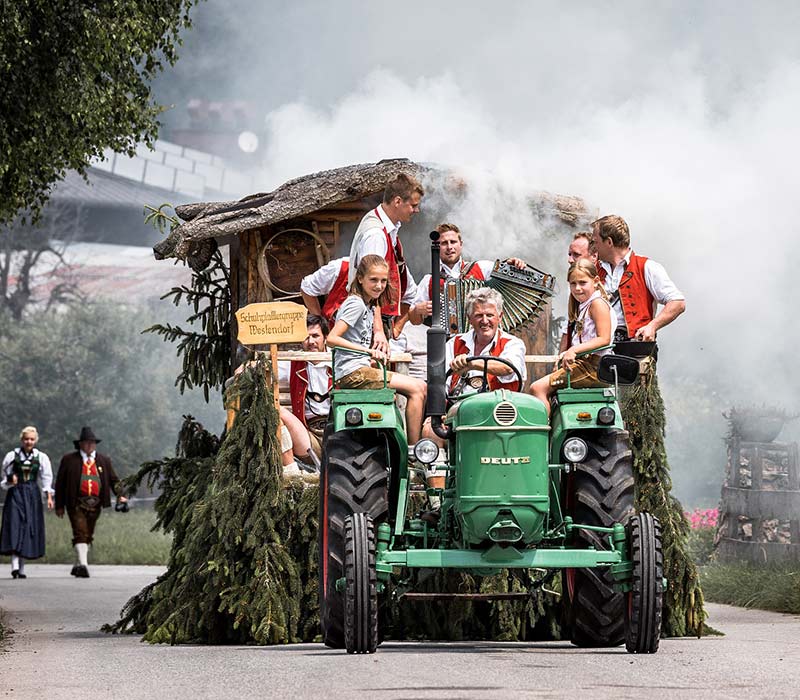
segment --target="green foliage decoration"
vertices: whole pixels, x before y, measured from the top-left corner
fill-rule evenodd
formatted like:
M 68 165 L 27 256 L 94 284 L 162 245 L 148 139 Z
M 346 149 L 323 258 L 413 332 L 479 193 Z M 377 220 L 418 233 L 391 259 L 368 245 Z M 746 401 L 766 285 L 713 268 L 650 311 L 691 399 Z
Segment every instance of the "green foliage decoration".
M 655 361 L 647 360 L 638 381 L 623 392 L 621 410 L 630 433 L 633 458 L 637 511 L 647 511 L 659 518 L 661 524 L 664 561 L 664 574 L 668 582 L 664 597 L 664 608 L 662 618 L 662 631 L 665 636 L 700 636 L 703 632 L 706 614 L 703 605 L 704 601 L 696 566 L 688 550 L 689 524 L 681 504 L 671 493 L 672 484 L 664 441 L 666 426 L 665 410 L 658 384 Z
M 160 484 L 162 493 L 155 505 L 160 526 L 174 535 L 167 572 L 127 603 L 118 622 L 107 631 L 140 631 L 148 642 L 184 643 L 188 642 L 277 644 L 312 639 L 318 632 L 316 573 L 317 489 L 297 480 L 284 483 L 277 435 L 278 419 L 263 364 L 259 363 L 239 375 L 225 398 L 239 407 L 237 417 L 218 449 L 214 439 L 187 416 L 178 457 L 144 465 L 128 485 L 134 487 L 146 479 L 151 485 Z
M 153 145 L 158 133 L 158 117 L 163 108 L 153 102 L 150 85 L 154 77 L 176 61 L 181 31 L 191 26 L 189 12 L 198 0 L 150 0 L 146 2 L 122 2 L 118 0 L 96 0 L 90 4 L 59 0 L 17 0 L 3 3 L 0 18 L 0 224 L 9 223 L 24 211 L 23 218 L 36 220 L 52 186 L 73 168 L 83 175 L 91 158 L 100 157 L 105 149 L 134 156 L 138 142 Z
M 559 613 L 557 602 L 559 591 L 548 589 L 549 581 L 545 585 L 540 572 L 505 569 L 491 576 L 478 576 L 444 569 L 414 575 L 415 579 L 413 588 L 415 592 L 472 594 L 531 593 L 527 598 L 512 600 L 478 600 L 458 599 L 426 602 L 397 600 L 384 611 L 382 623 L 385 637 L 395 639 L 440 640 L 454 641 L 469 640 L 524 641 L 560 638 Z
M 230 324 L 231 302 L 229 283 L 229 271 L 220 251 L 215 249 L 206 268 L 193 270 L 191 285 L 174 287 L 160 298 L 170 298 L 177 308 L 182 302 L 191 307 L 192 313 L 187 319 L 188 326 L 196 326 L 197 330 L 167 323 L 151 325 L 142 332 L 159 334 L 165 341 L 178 343 L 176 354 L 182 357 L 182 369 L 175 382 L 182 394 L 187 388 L 202 387 L 205 399 L 209 400 L 210 389 L 221 388 L 230 373 Z M 166 225 L 175 226 L 179 223 L 176 218 L 167 216 L 162 209 L 168 205 L 163 205 L 157 209 L 147 206 L 148 214 L 144 220 L 163 231 Z

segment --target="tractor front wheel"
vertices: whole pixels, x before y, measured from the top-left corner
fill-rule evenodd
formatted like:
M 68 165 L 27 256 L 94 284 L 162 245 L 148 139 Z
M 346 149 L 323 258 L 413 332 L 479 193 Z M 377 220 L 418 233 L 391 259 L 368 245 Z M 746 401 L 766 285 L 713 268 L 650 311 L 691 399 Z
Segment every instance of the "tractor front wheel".
M 631 453 L 627 431 L 612 430 L 596 434 L 589 440 L 590 454 L 585 463 L 577 465 L 575 470 L 569 474 L 565 496 L 566 510 L 576 524 L 610 527 L 615 523 L 626 523 L 634 513 L 634 480 Z M 566 626 L 572 643 L 581 647 L 609 647 L 621 645 L 625 639 L 625 595 L 614 590 L 614 580 L 608 569 L 595 568 L 565 569 L 563 579 Z M 580 547 L 602 549 L 608 548 L 605 536 L 592 531 L 578 530 L 573 539 L 573 545 Z
M 345 646 L 348 653 L 375 653 L 378 643 L 378 619 L 377 576 L 375 566 L 375 532 L 372 518 L 365 513 L 355 513 L 345 520 L 345 622 L 344 626 Z
M 663 594 L 663 559 L 660 526 L 658 519 L 648 513 L 639 513 L 631 518 L 628 525 L 628 546 L 633 566 L 631 585 L 631 590 L 627 595 L 626 618 L 626 650 L 631 653 L 655 653 L 658 649 L 660 637 Z
M 320 480 L 319 575 L 320 618 L 323 643 L 328 647 L 340 649 L 345 647 L 345 604 L 343 592 L 336 590 L 336 581 L 345 577 L 345 521 L 352 513 L 368 513 L 376 525 L 385 521 L 388 515 L 388 457 L 383 437 L 372 431 L 343 431 L 329 434 L 325 442 Z

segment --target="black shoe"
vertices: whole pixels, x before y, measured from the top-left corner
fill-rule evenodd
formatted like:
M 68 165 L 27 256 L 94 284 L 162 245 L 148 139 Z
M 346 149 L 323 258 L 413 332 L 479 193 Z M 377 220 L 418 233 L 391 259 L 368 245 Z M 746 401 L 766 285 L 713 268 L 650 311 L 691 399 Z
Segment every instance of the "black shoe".
M 17 574 L 17 578 L 22 579 L 26 579 L 27 577 L 27 575 L 23 573 L 19 573 L 19 571 Z
M 14 569 L 11 573 L 12 578 L 15 579 L 19 578 L 20 575 L 18 569 Z
M 438 525 L 440 518 L 441 514 L 440 508 L 424 511 L 420 516 L 420 520 L 434 527 Z
M 89 572 L 87 567 L 82 565 L 77 565 L 75 575 L 78 578 L 89 578 Z
M 78 565 L 77 564 L 73 566 L 70 573 L 71 576 L 77 576 Z

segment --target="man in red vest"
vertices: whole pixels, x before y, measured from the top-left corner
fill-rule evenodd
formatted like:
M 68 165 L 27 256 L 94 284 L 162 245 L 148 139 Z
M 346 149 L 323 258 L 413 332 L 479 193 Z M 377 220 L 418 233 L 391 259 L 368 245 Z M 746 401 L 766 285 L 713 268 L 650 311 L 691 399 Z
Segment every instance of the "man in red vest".
M 292 450 L 295 457 L 309 467 L 318 469 L 321 452 L 321 441 L 325 423 L 330 410 L 331 370 L 330 362 L 297 360 L 289 362 L 283 361 L 279 363 L 279 381 L 289 384 L 291 403 L 291 411 L 281 407 L 280 416 L 292 439 Z M 325 342 L 329 329 L 326 319 L 321 316 L 310 314 L 306 318 L 307 328 L 307 335 L 302 344 L 302 349 L 307 352 L 325 352 Z
M 634 254 L 630 247 L 630 237 L 628 225 L 620 216 L 608 215 L 592 222 L 593 238 L 602 269 L 599 271 L 617 316 L 618 323 L 615 338 L 617 342 L 633 338 L 646 341 L 655 341 L 657 331 L 675 320 L 685 309 L 685 298 L 669 277 L 663 266 L 645 257 Z M 656 314 L 656 304 L 664 305 Z
M 466 359 L 471 356 L 489 356 L 507 360 L 518 370 L 522 380 L 521 385 L 514 371 L 505 364 L 489 361 L 487 371 L 490 390 L 505 389 L 512 391 L 521 391 L 526 381 L 525 344 L 519 339 L 501 330 L 500 323 L 503 311 L 503 299 L 498 291 L 482 286 L 466 296 L 465 308 L 471 328 L 468 332 L 456 335 L 449 340 L 446 347 L 448 367 L 452 370 L 449 392 L 456 390 L 460 382 L 470 385 L 470 378 L 475 377 L 475 381 L 482 381 L 484 362 Z M 429 488 L 445 488 L 445 477 L 434 462 L 426 472 L 426 480 Z M 430 509 L 420 517 L 433 524 L 439 520 L 440 500 L 437 496 L 430 496 Z M 432 439 L 443 449 L 445 442 L 434 434 L 427 419 L 423 429 L 423 436 Z
M 324 317 L 331 326 L 339 307 L 348 295 L 349 257 L 343 257 L 331 261 L 314 272 L 303 278 L 300 285 L 301 295 L 306 306 L 311 314 Z M 324 302 L 320 306 L 320 297 L 324 297 Z
M 442 287 L 445 279 L 464 279 L 487 280 L 494 266 L 494 262 L 487 260 L 482 260 L 471 262 L 463 260 L 462 255 L 463 243 L 460 230 L 454 223 L 443 223 L 438 226 L 440 251 Z M 426 274 L 417 286 L 417 293 L 408 315 L 410 323 L 417 325 L 423 322 L 432 315 L 432 280 L 430 274 Z M 509 258 L 507 262 L 522 270 L 527 264 L 519 258 Z
M 78 578 L 88 578 L 88 550 L 93 540 L 96 524 L 102 509 L 111 506 L 110 493 L 115 493 L 118 505 L 127 502 L 122 485 L 115 472 L 110 458 L 95 449 L 101 440 L 97 438 L 90 427 L 83 427 L 78 439 L 74 441 L 75 451 L 64 455 L 61 459 L 55 485 L 55 513 L 60 518 L 67 512 L 73 532 L 73 542 L 78 562 L 72 567 L 71 574 Z
M 401 225 L 409 222 L 418 211 L 424 191 L 420 183 L 411 176 L 402 173 L 386 185 L 382 203 L 363 217 L 355 233 L 349 256 L 349 285 L 354 279 L 358 264 L 365 255 L 374 254 L 383 257 L 389 265 L 389 284 L 392 291 L 391 303 L 375 314 L 373 347 L 386 352 L 388 348 L 387 330 L 391 336 L 397 336 L 393 324 L 413 302 L 416 295 L 416 285 L 405 260 L 402 244 L 398 236 Z

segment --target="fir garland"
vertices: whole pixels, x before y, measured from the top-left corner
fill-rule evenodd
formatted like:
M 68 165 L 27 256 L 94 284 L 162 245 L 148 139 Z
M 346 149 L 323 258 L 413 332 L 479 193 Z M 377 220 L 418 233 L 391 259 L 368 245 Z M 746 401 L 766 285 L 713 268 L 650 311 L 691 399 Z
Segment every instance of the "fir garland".
M 156 502 L 159 526 L 175 534 L 166 573 L 128 602 L 117 623 L 105 629 L 112 632 L 139 631 L 147 642 L 187 643 L 191 642 L 276 644 L 314 639 L 319 623 L 316 607 L 316 572 L 317 488 L 307 488 L 300 479 L 284 485 L 277 432 L 278 418 L 263 364 L 258 363 L 237 377 L 227 396 L 241 405 L 232 427 L 218 451 L 213 455 L 214 439 L 187 419 L 183 431 L 194 436 L 195 452 L 185 450 L 176 458 L 147 464 L 130 480 L 131 484 L 161 478 L 162 494 Z
M 696 567 L 688 552 L 689 524 L 681 504 L 671 493 L 672 484 L 664 441 L 666 426 L 665 410 L 657 379 L 655 360 L 648 358 L 643 364 L 639 378 L 634 385 L 624 390 L 621 400 L 621 409 L 630 435 L 636 488 L 636 510 L 651 512 L 661 522 L 664 563 L 664 574 L 669 584 L 665 592 L 662 620 L 662 633 L 666 636 L 700 636 L 704 630 L 704 600 Z

